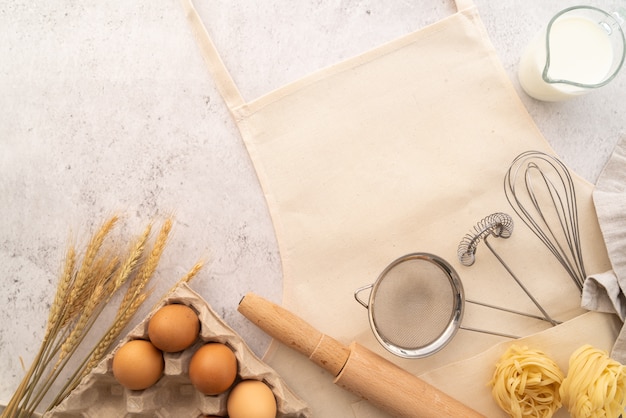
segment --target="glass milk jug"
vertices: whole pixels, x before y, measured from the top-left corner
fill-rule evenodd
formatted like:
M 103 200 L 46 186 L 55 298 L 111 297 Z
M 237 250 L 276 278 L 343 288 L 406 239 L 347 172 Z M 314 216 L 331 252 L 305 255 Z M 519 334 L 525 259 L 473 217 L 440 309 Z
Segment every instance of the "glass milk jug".
M 527 94 L 539 100 L 548 101 L 563 101 L 585 94 L 608 83 L 617 75 L 624 61 L 626 44 L 623 26 L 625 15 L 624 11 L 609 13 L 591 6 L 576 6 L 562 10 L 551 19 L 546 28 L 535 37 L 526 48 L 520 61 L 518 75 L 521 86 Z

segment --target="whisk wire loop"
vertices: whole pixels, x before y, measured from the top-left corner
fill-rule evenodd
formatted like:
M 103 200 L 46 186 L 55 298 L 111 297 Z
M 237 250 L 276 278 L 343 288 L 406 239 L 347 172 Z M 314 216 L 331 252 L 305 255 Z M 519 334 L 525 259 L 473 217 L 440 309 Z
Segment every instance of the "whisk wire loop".
M 577 287 L 581 292 L 586 275 L 581 246 L 576 193 L 573 180 L 566 166 L 557 158 L 539 151 L 527 151 L 515 158 L 505 176 L 504 181 L 505 196 L 513 210 L 548 249 L 571 277 Z
M 538 223 L 534 222 L 540 237 L 545 238 L 544 243 L 555 256 L 570 275 L 575 275 L 577 270 L 570 266 L 578 266 L 578 259 L 572 259 L 570 254 L 564 248 L 550 224 L 543 210 L 535 193 L 532 183 L 532 173 L 536 170 L 548 192 L 558 219 L 558 226 L 566 238 L 566 242 L 571 243 L 575 246 L 578 240 L 578 236 L 575 232 L 578 228 L 577 224 L 578 220 L 576 202 L 571 199 L 569 192 L 565 197 L 565 203 L 554 184 L 540 169 L 536 164 L 532 162 L 528 164 L 527 171 L 525 175 L 525 184 L 534 207 L 540 219 L 545 227 L 546 232 L 542 231 Z M 575 192 L 572 187 L 572 196 L 575 196 Z M 571 224 L 564 220 L 571 219 Z M 555 165 L 551 164 L 552 167 L 556 169 Z

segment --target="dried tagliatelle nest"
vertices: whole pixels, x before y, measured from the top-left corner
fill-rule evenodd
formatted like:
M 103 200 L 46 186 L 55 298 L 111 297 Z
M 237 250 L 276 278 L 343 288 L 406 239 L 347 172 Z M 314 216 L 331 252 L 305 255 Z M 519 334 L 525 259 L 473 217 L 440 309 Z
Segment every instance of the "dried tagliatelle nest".
M 514 418 L 550 418 L 562 405 L 559 391 L 564 375 L 556 363 L 541 351 L 512 345 L 507 350 L 502 356 L 497 364 L 491 381 L 493 398 L 502 409 Z
M 585 344 L 574 352 L 570 358 L 568 376 L 563 380 L 560 392 L 563 402 L 573 418 L 618 417 L 623 414 L 626 407 L 626 367 L 614 360 L 604 351 Z
M 237 374 L 233 388 L 240 382 L 247 380 L 256 380 L 265 383 L 272 391 L 276 400 L 277 418 L 309 418 L 311 414 L 307 405 L 291 391 L 276 372 L 256 356 L 237 333 L 233 330 L 215 313 L 204 299 L 183 282 L 166 295 L 146 318 L 131 331 L 81 382 L 72 393 L 53 409 L 45 414 L 44 418 L 66 418 L 79 416 L 92 418 L 125 417 L 149 417 L 156 418 L 183 417 L 226 416 L 230 389 L 217 395 L 206 395 L 195 388 L 189 377 L 189 364 L 194 352 L 208 343 L 219 343 L 227 345 L 235 354 L 237 361 Z M 151 316 L 166 304 L 185 304 L 196 312 L 200 321 L 200 330 L 197 341 L 183 351 L 173 353 L 163 352 L 165 366 L 162 375 L 154 385 L 142 390 L 131 390 L 124 387 L 115 379 L 112 368 L 115 353 L 127 342 L 133 340 L 148 340 L 148 326 Z

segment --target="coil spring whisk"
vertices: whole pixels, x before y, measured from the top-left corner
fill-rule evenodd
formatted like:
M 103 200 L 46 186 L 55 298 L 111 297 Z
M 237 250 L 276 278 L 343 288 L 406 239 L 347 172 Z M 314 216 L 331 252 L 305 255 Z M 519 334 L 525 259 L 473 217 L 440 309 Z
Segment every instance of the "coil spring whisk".
M 498 212 L 489 215 L 477 223 L 473 228 L 473 233 L 466 234 L 461 241 L 458 248 L 458 257 L 460 262 L 466 266 L 470 266 L 474 264 L 475 260 L 475 254 L 480 241 L 491 235 L 500 238 L 509 238 L 512 233 L 514 225 L 513 219 L 506 213 Z
M 475 260 L 475 253 L 480 242 L 483 241 L 488 248 L 497 259 L 540 311 L 543 315 L 543 319 L 549 322 L 554 326 L 560 323 L 552 319 L 546 311 L 517 277 L 509 267 L 493 248 L 488 241 L 488 236 L 494 236 L 500 238 L 510 238 L 513 228 L 513 219 L 507 214 L 499 212 L 487 216 L 477 223 L 471 232 L 465 235 L 458 246 L 457 253 L 459 261 L 466 266 L 470 266 L 474 264 Z

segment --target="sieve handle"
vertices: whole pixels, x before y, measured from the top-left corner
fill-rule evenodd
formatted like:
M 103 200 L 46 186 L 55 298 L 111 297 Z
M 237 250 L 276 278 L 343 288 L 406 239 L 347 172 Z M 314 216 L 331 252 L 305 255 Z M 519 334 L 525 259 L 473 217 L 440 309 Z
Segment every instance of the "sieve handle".
M 354 292 L 354 296 L 357 302 L 367 309 L 369 309 L 369 303 L 362 300 L 359 296 L 360 293 L 367 290 L 371 289 L 373 286 L 373 284 L 368 284 L 370 285 L 363 286 L 359 288 Z
M 238 311 L 270 335 L 286 345 L 306 355 L 317 364 L 333 374 L 336 384 L 360 396 L 381 409 L 401 418 L 477 418 L 483 416 L 445 393 L 380 356 L 354 343 L 348 347 L 320 332 L 299 317 L 285 309 L 252 293 L 248 293 L 240 302 Z

